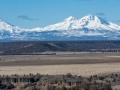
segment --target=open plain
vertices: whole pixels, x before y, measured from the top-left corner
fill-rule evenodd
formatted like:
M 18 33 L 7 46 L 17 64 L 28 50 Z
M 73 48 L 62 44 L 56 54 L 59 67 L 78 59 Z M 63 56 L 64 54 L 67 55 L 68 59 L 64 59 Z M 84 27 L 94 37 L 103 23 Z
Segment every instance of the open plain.
M 3 74 L 7 75 L 16 74 L 20 74 L 20 75 L 32 73 L 34 74 L 38 73 L 43 74 L 57 75 L 70 73 L 74 75 L 78 75 L 87 76 L 92 75 L 105 73 L 120 72 L 120 56 L 119 58 L 120 53 L 98 53 L 80 52 L 56 52 L 56 54 L 54 55 L 10 55 L 0 56 L 0 72 L 1 76 Z

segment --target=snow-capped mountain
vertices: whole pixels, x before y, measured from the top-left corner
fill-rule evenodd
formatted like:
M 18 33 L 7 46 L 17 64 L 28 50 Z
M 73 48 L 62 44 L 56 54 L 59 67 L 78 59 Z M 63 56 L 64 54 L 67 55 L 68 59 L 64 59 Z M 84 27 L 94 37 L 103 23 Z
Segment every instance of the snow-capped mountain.
M 1 19 L 0 20 L 0 31 L 7 30 L 5 31 L 13 32 L 13 26 L 7 23 Z
M 116 30 L 120 30 L 120 26 L 117 25 L 110 22 L 108 22 L 105 20 L 101 18 L 91 14 L 89 15 L 77 20 L 75 17 L 71 16 L 66 19 L 62 22 L 52 25 L 46 26 L 48 27 L 40 28 L 35 28 L 32 30 L 43 31 L 50 30 L 48 31 L 55 30 L 69 30 L 80 29 L 85 28 L 97 30 L 102 30 L 100 29 L 109 30 L 114 30 L 112 29 Z
M 0 32 L 2 32 L 6 31 L 10 33 L 14 33 L 20 31 L 19 29 L 21 29 L 17 26 L 14 26 L 8 23 L 1 19 L 0 20 Z
M 41 28 L 39 27 L 31 29 L 20 29 L 19 27 L 13 26 L 9 24 L 2 20 L 0 20 L 0 40 L 33 40 L 99 40 L 103 39 L 108 40 L 120 40 L 120 26 L 111 22 L 109 22 L 100 17 L 95 16 L 90 14 L 80 19 L 76 19 L 75 17 L 71 16 L 67 18 L 61 22 L 56 24 L 51 25 Z

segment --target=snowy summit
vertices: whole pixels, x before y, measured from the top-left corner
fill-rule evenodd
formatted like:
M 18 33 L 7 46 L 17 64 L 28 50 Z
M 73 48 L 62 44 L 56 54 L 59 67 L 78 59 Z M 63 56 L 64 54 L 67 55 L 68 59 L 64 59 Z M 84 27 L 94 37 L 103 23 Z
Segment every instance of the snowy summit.
M 80 19 L 76 19 L 75 17 L 71 16 L 67 18 L 61 22 L 57 23 L 58 24 L 49 25 L 43 28 L 39 27 L 31 29 L 20 29 L 19 27 L 13 26 L 0 19 L 0 35 L 1 40 L 90 40 L 88 39 L 93 40 L 91 39 L 99 40 L 103 39 L 108 40 L 116 40 L 120 39 L 120 26 L 111 22 L 109 22 L 102 18 L 95 15 L 90 14 Z
M 48 30 L 67 30 L 80 29 L 85 28 L 92 29 L 96 29 L 94 30 L 99 29 L 97 30 L 101 29 L 110 30 L 116 29 L 114 30 L 120 30 L 120 26 L 117 25 L 110 22 L 108 22 L 105 20 L 101 18 L 91 14 L 89 15 L 88 15 L 82 18 L 77 20 L 75 17 L 71 16 L 67 18 L 63 21 L 59 23 L 52 25 L 46 26 L 48 27 L 40 28 L 33 28 L 39 31 Z

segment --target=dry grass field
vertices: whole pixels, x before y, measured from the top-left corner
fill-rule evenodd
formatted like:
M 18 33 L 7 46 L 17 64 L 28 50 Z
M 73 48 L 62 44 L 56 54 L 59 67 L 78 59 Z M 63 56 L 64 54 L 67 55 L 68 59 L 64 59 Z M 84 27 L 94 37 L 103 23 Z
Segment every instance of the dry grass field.
M 74 53 L 68 52 L 57 52 L 57 54 L 55 55 L 12 55 L 0 56 L 0 66 L 29 66 L 40 65 L 38 66 L 43 65 L 63 65 L 78 64 L 94 64 L 99 63 L 97 64 L 104 63 L 119 63 L 120 61 L 120 56 L 119 58 L 120 53 L 91 53 L 83 52 L 85 53 L 73 52 Z
M 8 75 L 15 74 L 22 74 L 20 75 L 32 73 L 34 74 L 38 73 L 43 74 L 49 74 L 51 75 L 71 73 L 74 75 L 78 75 L 87 76 L 96 74 L 109 73 L 116 72 L 120 72 L 120 56 L 119 58 L 120 53 L 85 53 L 79 53 L 75 52 L 73 53 L 65 52 L 61 53 L 63 52 L 59 52 L 55 55 L 22 55 L 4 56 L 0 56 L 0 74 L 4 74 Z
M 63 65 L 52 65 L 36 66 L 1 66 L 0 69 L 0 74 L 10 75 L 13 74 L 17 74 L 22 75 L 31 73 L 36 74 L 36 73 L 53 75 L 58 75 L 70 73 L 74 75 L 88 76 L 97 74 L 108 73 L 116 72 L 120 72 L 120 63 L 110 63 L 108 64 L 79 64 Z

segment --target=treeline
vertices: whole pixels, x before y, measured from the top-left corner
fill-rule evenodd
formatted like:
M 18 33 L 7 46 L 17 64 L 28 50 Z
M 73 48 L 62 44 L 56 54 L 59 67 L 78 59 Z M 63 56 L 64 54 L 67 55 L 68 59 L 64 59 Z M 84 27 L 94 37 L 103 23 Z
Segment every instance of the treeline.
M 120 41 L 42 41 L 40 42 L 1 42 L 0 45 L 0 55 L 22 55 L 26 54 L 24 55 L 29 54 L 40 54 L 41 52 L 50 51 L 62 51 L 67 52 L 65 51 L 80 52 L 84 52 L 99 51 L 104 51 L 104 49 L 112 52 L 111 50 L 115 51 L 115 50 L 119 49 L 117 50 L 120 51 Z

